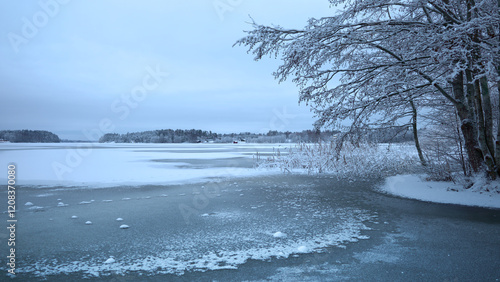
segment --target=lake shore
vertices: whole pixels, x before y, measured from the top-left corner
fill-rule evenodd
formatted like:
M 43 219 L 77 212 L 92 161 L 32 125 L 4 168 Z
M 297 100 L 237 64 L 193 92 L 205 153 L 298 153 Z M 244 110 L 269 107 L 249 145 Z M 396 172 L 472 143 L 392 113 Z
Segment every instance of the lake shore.
M 49 184 L 17 186 L 16 239 L 16 277 L 11 281 L 138 281 L 340 281 L 344 280 L 375 281 L 495 280 L 500 278 L 500 210 L 432 203 L 407 199 L 387 194 L 375 189 L 384 183 L 383 179 L 340 180 L 331 175 L 284 174 L 278 171 L 254 171 L 252 155 L 256 148 L 264 155 L 272 153 L 273 148 L 221 145 L 207 147 L 203 145 L 153 146 L 139 145 L 96 148 L 75 170 L 71 180 L 86 180 L 80 185 Z M 57 182 L 53 176 L 42 174 L 53 171 L 45 166 L 69 152 L 64 146 L 22 146 L 1 151 L 4 156 L 18 160 L 19 180 L 35 180 L 42 176 Z M 130 183 L 135 168 L 143 173 L 143 184 Z M 88 185 L 106 177 L 106 173 L 117 178 L 102 185 Z M 164 181 L 179 176 L 188 176 L 194 171 L 198 177 L 180 181 Z M 0 240 L 7 240 L 9 235 L 7 229 L 0 231 Z M 7 244 L 2 244 L 1 253 L 8 254 Z M 4 200 L 1 206 L 5 212 L 8 206 Z M 1 271 L 7 275 L 7 266 L 2 266 Z M 92 165 L 105 161 L 97 168 Z M 41 171 L 31 171 L 39 166 Z

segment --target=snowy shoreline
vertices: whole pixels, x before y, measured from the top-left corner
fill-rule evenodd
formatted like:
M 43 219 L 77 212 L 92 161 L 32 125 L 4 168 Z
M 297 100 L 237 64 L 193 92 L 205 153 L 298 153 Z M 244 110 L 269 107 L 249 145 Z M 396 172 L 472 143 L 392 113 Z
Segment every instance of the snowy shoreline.
M 487 208 L 500 209 L 500 194 L 498 191 L 498 187 L 489 192 L 473 187 L 469 189 L 465 189 L 459 184 L 448 182 L 424 181 L 417 175 L 398 175 L 386 178 L 384 184 L 377 188 L 382 192 L 400 197 L 435 203 L 452 204 Z M 484 183 L 474 185 L 476 186 L 487 185 Z

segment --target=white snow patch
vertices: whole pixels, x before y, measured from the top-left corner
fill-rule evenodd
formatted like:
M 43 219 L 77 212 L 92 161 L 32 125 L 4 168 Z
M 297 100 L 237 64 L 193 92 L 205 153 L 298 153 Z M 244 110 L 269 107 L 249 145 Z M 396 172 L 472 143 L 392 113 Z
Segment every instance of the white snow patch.
M 39 194 L 35 196 L 38 197 L 43 198 L 45 197 L 49 197 L 55 195 L 52 193 L 42 193 L 44 194 Z
M 74 219 L 78 219 L 78 216 L 74 215 L 70 218 Z
M 116 221 L 123 221 L 123 218 L 117 218 Z
M 27 202 L 26 201 L 25 206 L 32 206 L 35 205 L 31 202 Z
M 287 234 L 279 231 L 277 233 L 276 231 L 273 235 L 274 238 L 284 238 L 288 235 Z
M 478 187 L 467 189 L 463 189 L 460 185 L 447 182 L 424 181 L 419 176 L 413 175 L 396 175 L 398 176 L 389 177 L 385 180 L 385 184 L 379 188 L 383 191 L 396 196 L 424 201 L 449 204 L 454 204 L 470 206 L 476 206 L 490 208 L 500 208 L 500 193 L 480 191 L 482 189 Z
M 127 229 L 130 227 L 128 225 L 124 224 L 120 226 L 120 229 Z
M 90 221 L 86 221 L 85 224 L 87 225 L 91 225 L 93 223 Z
M 309 252 L 309 248 L 306 246 L 302 246 L 304 245 L 300 246 L 297 248 L 297 252 L 300 253 L 307 253 Z

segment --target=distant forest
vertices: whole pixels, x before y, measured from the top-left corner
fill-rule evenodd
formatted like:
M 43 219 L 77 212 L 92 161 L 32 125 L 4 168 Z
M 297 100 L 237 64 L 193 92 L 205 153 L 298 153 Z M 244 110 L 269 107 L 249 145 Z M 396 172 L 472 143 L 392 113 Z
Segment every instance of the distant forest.
M 290 132 L 270 131 L 266 133 L 254 133 L 246 132 L 240 133 L 220 134 L 209 131 L 198 130 L 194 129 L 188 130 L 180 130 L 165 129 L 159 130 L 138 132 L 122 134 L 114 133 L 109 133 L 102 136 L 99 140 L 100 143 L 108 143 L 112 142 L 119 143 L 200 143 L 204 142 L 223 143 L 241 142 L 256 143 L 290 143 L 326 141 L 331 139 L 341 131 L 321 131 L 306 130 L 299 132 Z M 404 142 L 413 140 L 412 134 L 407 130 L 388 128 L 390 129 L 379 129 L 368 132 L 365 135 L 368 141 L 377 142 Z
M 158 130 L 128 133 L 124 134 L 112 133 L 104 134 L 99 140 L 100 143 L 203 143 L 207 142 L 220 143 L 245 142 L 252 143 L 298 143 L 303 142 L 308 143 L 321 141 L 329 141 L 340 133 L 340 131 L 322 131 L 306 130 L 299 132 L 292 132 L 288 131 L 284 132 L 273 130 L 266 133 L 253 133 L 247 132 L 239 133 L 219 134 L 211 131 L 195 130 L 197 129 L 183 130 L 164 129 Z M 46 143 L 75 142 L 70 140 L 62 140 L 55 134 L 49 131 L 35 130 L 2 130 L 0 133 L 0 141 L 6 141 L 14 143 Z M 377 143 L 393 143 L 413 141 L 413 135 L 409 130 L 392 128 L 378 129 L 368 130 L 362 134 L 366 141 Z
M 4 130 L 0 132 L 0 141 L 7 141 L 15 143 L 25 142 L 26 143 L 59 143 L 60 141 L 59 137 L 55 134 L 51 132 L 38 130 Z

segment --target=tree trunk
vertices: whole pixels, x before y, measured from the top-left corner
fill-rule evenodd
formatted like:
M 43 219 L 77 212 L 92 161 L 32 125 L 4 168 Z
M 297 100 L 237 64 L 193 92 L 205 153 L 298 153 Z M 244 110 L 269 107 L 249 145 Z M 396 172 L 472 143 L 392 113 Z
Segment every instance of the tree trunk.
M 497 133 L 495 145 L 496 146 L 495 151 L 495 159 L 497 175 L 499 175 L 500 177 L 500 116 L 498 116 Z M 496 60 L 495 61 L 497 73 L 497 88 L 499 99 L 499 106 L 498 110 L 500 111 L 500 48 L 499 48 L 497 52 Z M 500 37 L 497 36 L 497 48 L 500 47 L 500 41 Z M 499 11 L 500 11 L 500 0 L 498 0 L 497 3 Z M 500 31 L 500 24 L 498 24 L 497 27 Z
M 477 138 L 478 135 L 476 119 L 473 112 L 470 108 L 474 106 L 474 102 L 469 94 L 466 101 L 464 93 L 464 72 L 458 72 L 451 83 L 454 97 L 457 102 L 456 106 L 457 112 L 461 122 L 461 128 L 464 139 L 465 147 L 472 170 L 476 173 L 481 171 L 483 163 L 483 154 L 479 147 L 479 144 Z M 467 89 L 468 95 L 472 86 L 468 84 Z
M 496 145 L 495 152 L 495 156 L 497 173 L 500 177 L 500 115 L 497 120 L 498 124 L 497 129 L 497 133 L 495 145 Z M 498 99 L 499 103 L 498 107 L 500 112 L 500 62 L 497 62 L 497 72 L 498 76 L 497 81 L 497 89 L 499 97 Z M 499 7 L 500 5 L 500 0 L 499 1 Z M 500 58 L 500 53 L 499 56 Z
M 485 116 L 484 114 L 482 97 L 480 84 L 477 79 L 474 83 L 474 90 L 476 104 L 475 105 L 477 119 L 479 148 L 481 149 L 484 160 L 484 164 L 486 164 L 487 171 L 490 178 L 495 179 L 496 177 L 496 173 L 494 167 L 493 159 L 488 147 L 488 143 L 486 134 L 487 130 L 485 124 L 486 126 Z
M 494 141 L 495 139 L 493 135 L 493 122 L 494 118 L 493 116 L 491 98 L 487 79 L 484 75 L 483 77 L 481 77 L 479 82 L 481 87 L 481 93 L 483 105 L 482 104 L 484 115 L 484 121 L 486 144 L 493 158 L 494 156 Z
M 484 140 L 480 138 L 480 142 L 485 142 L 482 145 L 482 149 L 487 167 L 488 173 L 491 179 L 496 179 L 498 175 L 495 162 L 494 139 L 493 134 L 493 117 L 490 97 L 488 83 L 486 77 L 481 77 L 478 82 L 479 86 L 480 84 L 482 105 L 481 109 L 483 114 L 483 119 L 484 123 L 482 126 L 482 132 L 479 134 L 484 135 Z
M 410 104 L 412 109 L 412 127 L 415 145 L 417 150 L 420 161 L 422 165 L 423 166 L 427 166 L 427 163 L 423 155 L 419 141 L 417 129 L 417 110 L 414 104 L 413 100 L 410 100 Z
M 463 144 L 461 135 L 460 124 L 460 120 L 458 116 L 456 109 L 455 112 L 455 117 L 457 126 L 456 129 L 456 134 L 458 141 L 458 146 L 460 161 L 464 175 L 465 176 L 469 175 L 468 174 L 468 170 L 467 167 L 463 150 Z

